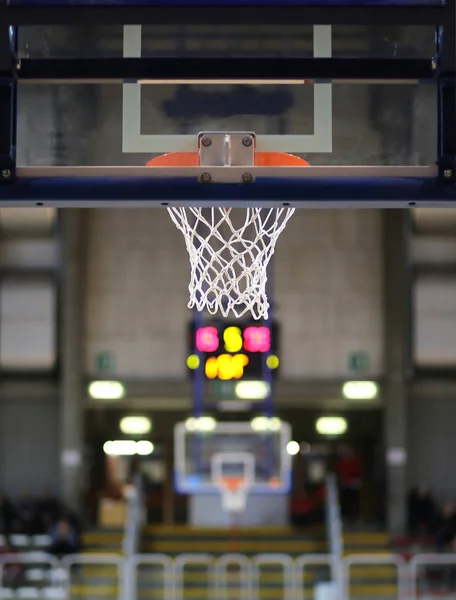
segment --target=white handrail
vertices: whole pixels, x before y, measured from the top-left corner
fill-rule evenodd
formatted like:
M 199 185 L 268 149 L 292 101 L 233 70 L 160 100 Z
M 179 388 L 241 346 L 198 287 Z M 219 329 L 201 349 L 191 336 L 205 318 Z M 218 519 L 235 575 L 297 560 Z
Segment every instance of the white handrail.
M 456 554 L 417 554 L 408 563 L 400 554 L 352 554 L 345 557 L 335 565 L 336 561 L 332 555 L 318 554 L 303 554 L 294 559 L 286 554 L 261 554 L 251 557 L 241 554 L 226 554 L 217 558 L 209 554 L 186 553 L 173 558 L 163 554 L 137 554 L 127 559 L 115 554 L 83 554 L 66 556 L 60 560 L 53 556 L 44 553 L 18 554 L 0 555 L 0 593 L 4 585 L 2 578 L 4 567 L 9 564 L 20 564 L 25 568 L 42 563 L 50 566 L 51 570 L 62 571 L 64 578 L 50 577 L 50 587 L 61 590 L 63 585 L 66 597 L 70 597 L 72 581 L 71 575 L 72 565 L 109 565 L 115 567 L 118 575 L 117 600 L 137 600 L 138 565 L 156 565 L 162 569 L 163 600 L 183 600 L 185 593 L 184 570 L 186 566 L 198 565 L 207 567 L 208 596 L 215 590 L 214 599 L 225 600 L 229 595 L 224 587 L 227 583 L 227 568 L 232 564 L 239 565 L 239 580 L 243 600 L 256 600 L 259 596 L 260 568 L 267 565 L 277 565 L 282 567 L 284 588 L 281 596 L 286 600 L 303 600 L 304 574 L 307 568 L 314 565 L 330 565 L 341 574 L 336 596 L 338 600 L 348 600 L 350 588 L 350 571 L 352 566 L 392 565 L 397 569 L 397 600 L 418 600 L 417 576 L 419 567 L 456 565 Z
M 408 576 L 409 572 L 407 564 L 404 558 L 400 554 L 354 554 L 346 556 L 341 562 L 341 567 L 340 572 L 341 576 L 342 600 L 349 600 L 350 596 L 350 568 L 355 565 L 367 566 L 374 565 L 392 565 L 396 567 L 397 571 L 397 600 L 406 600 L 409 598 L 408 593 Z
M 66 574 L 65 581 L 66 598 L 71 598 L 71 568 L 75 565 L 110 565 L 115 567 L 117 571 L 117 600 L 123 600 L 124 576 L 124 561 L 122 557 L 116 554 L 97 554 L 82 554 L 68 555 L 62 558 L 61 565 Z
M 304 600 L 304 594 L 305 572 L 306 568 L 310 566 L 329 566 L 331 573 L 336 572 L 336 560 L 332 554 L 306 554 L 297 557 L 295 561 L 294 584 L 295 592 L 294 597 L 298 600 Z M 337 597 L 340 598 L 339 594 Z
M 175 600 L 184 600 L 184 572 L 185 566 L 190 565 L 194 566 L 198 565 L 207 567 L 209 584 L 209 589 L 213 589 L 215 577 L 214 576 L 214 570 L 215 558 L 212 554 L 198 553 L 187 553 L 179 555 L 175 558 L 173 567 Z
M 326 479 L 326 521 L 328 541 L 329 551 L 334 560 L 333 561 L 331 571 L 332 581 L 337 583 L 340 579 L 340 571 L 339 566 L 343 556 L 343 527 L 340 506 L 338 489 L 336 476 L 333 474 L 329 474 Z
M 419 566 L 456 566 L 456 553 L 440 554 L 429 554 L 419 554 L 412 557 L 409 563 L 409 597 L 414 600 L 418 597 L 418 587 L 417 583 Z
M 173 600 L 175 595 L 174 590 L 173 565 L 173 559 L 164 554 L 154 553 L 156 554 L 139 554 L 130 557 L 125 561 L 124 584 L 124 600 L 137 600 L 138 595 L 137 590 L 137 571 L 139 566 L 157 566 L 162 568 L 163 572 L 163 600 Z
M 239 580 L 242 591 L 242 596 L 243 600 L 251 600 L 252 594 L 252 572 L 251 561 L 245 554 L 231 553 L 220 556 L 216 559 L 214 568 L 215 574 L 215 598 L 218 600 L 227 600 L 228 596 L 228 570 L 230 565 L 239 565 Z
M 126 517 L 124 526 L 123 549 L 124 556 L 128 558 L 139 552 L 140 548 L 140 544 L 141 534 L 144 523 L 144 515 L 145 509 L 143 505 L 142 482 L 140 474 L 136 474 L 132 485 L 127 494 L 127 502 Z
M 283 594 L 280 596 L 285 600 L 292 600 L 294 597 L 294 562 L 290 555 L 282 553 L 262 553 L 252 557 L 252 566 L 253 592 L 252 596 L 253 600 L 258 600 L 261 596 L 259 587 L 260 585 L 260 571 L 262 566 L 269 565 L 280 565 L 283 570 Z
M 39 564 L 47 565 L 52 569 L 57 569 L 61 563 L 55 556 L 42 552 L 35 552 L 26 554 L 16 553 L 12 553 L 0 555 L 0 589 L 3 585 L 4 569 L 5 565 L 28 564 L 34 565 Z

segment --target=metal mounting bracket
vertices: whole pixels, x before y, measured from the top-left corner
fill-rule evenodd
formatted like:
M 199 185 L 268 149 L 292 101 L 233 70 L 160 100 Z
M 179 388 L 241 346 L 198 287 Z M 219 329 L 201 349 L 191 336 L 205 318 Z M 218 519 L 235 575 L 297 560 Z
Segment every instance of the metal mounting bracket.
M 254 177 L 249 169 L 254 166 L 256 143 L 256 135 L 252 132 L 199 132 L 198 137 L 198 158 L 200 167 L 207 167 L 207 171 L 201 174 L 200 183 L 253 183 Z M 230 167 L 246 167 L 244 174 L 238 169 L 231 170 Z M 227 167 L 223 171 L 219 169 L 211 171 L 211 167 Z

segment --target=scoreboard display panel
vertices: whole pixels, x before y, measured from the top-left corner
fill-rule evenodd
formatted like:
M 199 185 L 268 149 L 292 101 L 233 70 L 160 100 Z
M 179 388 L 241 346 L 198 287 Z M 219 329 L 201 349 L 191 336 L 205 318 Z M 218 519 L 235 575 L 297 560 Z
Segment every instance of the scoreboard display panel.
M 205 379 L 227 381 L 245 379 L 259 380 L 276 374 L 280 363 L 278 352 L 277 325 L 273 323 L 245 322 L 220 320 L 199 325 L 194 322 L 190 324 L 189 341 L 189 353 L 187 364 L 190 370 L 203 369 Z

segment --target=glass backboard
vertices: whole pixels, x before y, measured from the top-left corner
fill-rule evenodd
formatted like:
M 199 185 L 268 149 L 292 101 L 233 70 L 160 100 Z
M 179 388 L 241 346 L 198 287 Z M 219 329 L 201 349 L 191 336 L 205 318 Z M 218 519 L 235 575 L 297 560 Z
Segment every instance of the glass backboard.
M 312 165 L 361 166 L 431 165 L 435 160 L 437 143 L 437 98 L 435 86 L 420 85 L 416 82 L 358 82 L 312 83 L 303 81 L 267 82 L 235 81 L 228 84 L 217 81 L 206 83 L 197 80 L 186 83 L 167 81 L 148 83 L 20 82 L 18 94 L 18 165 L 26 166 L 144 166 L 150 159 L 169 152 L 196 151 L 198 131 L 252 131 L 256 133 L 258 150 L 262 152 L 288 152 L 304 158 Z M 417 58 L 431 58 L 435 53 L 434 27 L 266 25 L 254 27 L 247 25 L 189 26 L 76 26 L 22 27 L 19 41 L 21 58 L 160 57 L 198 57 L 254 56 Z
M 287 445 L 290 441 L 290 426 L 276 418 L 258 417 L 250 422 L 230 422 L 218 423 L 206 417 L 190 419 L 186 422 L 177 424 L 174 432 L 175 450 L 175 484 L 178 492 L 191 494 L 218 492 L 221 479 L 243 478 L 247 484 L 251 493 L 285 493 L 289 491 L 291 474 L 291 458 L 287 451 Z

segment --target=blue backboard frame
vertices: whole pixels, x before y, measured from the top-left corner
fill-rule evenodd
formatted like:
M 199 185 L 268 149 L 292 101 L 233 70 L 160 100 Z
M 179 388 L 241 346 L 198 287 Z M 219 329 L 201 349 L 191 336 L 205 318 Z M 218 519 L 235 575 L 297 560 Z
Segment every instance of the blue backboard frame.
M 279 430 L 274 433 L 265 431 L 254 434 L 250 422 L 219 422 L 214 429 L 205 434 L 193 431 L 188 431 L 186 423 L 176 423 L 174 430 L 174 485 L 177 492 L 183 494 L 220 494 L 220 487 L 211 479 L 207 466 L 210 472 L 210 456 L 208 462 L 202 460 L 202 446 L 198 436 L 202 441 L 212 434 L 235 438 L 246 434 L 255 435 L 261 440 L 267 450 L 266 454 L 262 459 L 263 470 L 267 472 L 274 463 L 279 472 L 277 474 L 279 481 L 274 485 L 267 481 L 267 477 L 262 481 L 252 480 L 249 486 L 249 493 L 258 494 L 285 494 L 290 491 L 292 482 L 292 458 L 287 451 L 287 445 L 291 438 L 291 428 L 288 423 L 282 422 Z M 273 435 L 278 437 L 279 442 L 276 452 L 275 461 L 269 453 Z M 192 453 L 189 457 L 186 437 L 189 433 L 192 437 Z M 226 453 L 222 449 L 222 454 Z M 232 453 L 228 451 L 228 456 Z
M 310 2 L 303 0 L 249 0 L 248 4 L 239 0 L 212 1 L 171 0 L 96 2 L 87 1 L 49 2 L 11 0 L 0 7 L 0 121 L 0 206 L 167 206 L 171 205 L 212 206 L 283 206 L 332 208 L 337 207 L 389 207 L 440 206 L 456 204 L 456 92 L 456 0 L 448 0 L 444 3 L 431 1 L 338 1 Z M 122 82 L 158 79 L 183 80 L 195 78 L 210 81 L 214 79 L 304 79 L 320 82 L 339 80 L 419 81 L 424 85 L 434 85 L 438 87 L 439 105 L 437 116 L 439 135 L 435 164 L 427 167 L 327 167 L 251 168 L 252 184 L 225 183 L 200 184 L 201 168 L 179 168 L 113 167 L 107 168 L 69 167 L 15 168 L 17 84 L 21 81 L 118 81 Z M 116 23 L 180 23 L 183 19 L 199 22 L 262 22 L 418 24 L 436 25 L 436 54 L 432 60 L 348 59 L 323 58 L 305 59 L 288 58 L 166 59 L 130 58 L 102 59 L 17 59 L 17 35 L 21 25 L 89 22 Z

